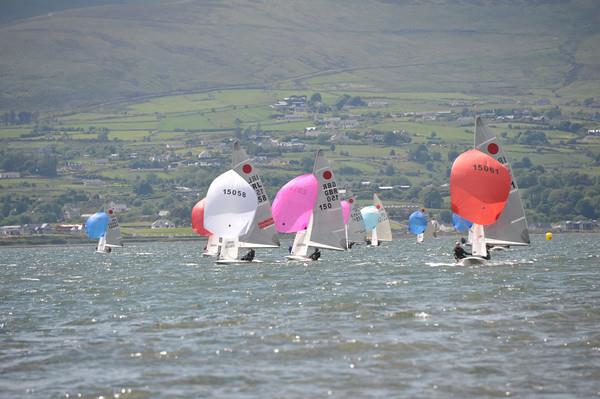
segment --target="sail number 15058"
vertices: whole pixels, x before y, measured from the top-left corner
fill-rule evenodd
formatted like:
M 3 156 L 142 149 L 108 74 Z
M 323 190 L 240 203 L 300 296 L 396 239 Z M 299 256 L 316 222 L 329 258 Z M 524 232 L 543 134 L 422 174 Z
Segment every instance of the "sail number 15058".
M 246 192 L 240 190 L 232 189 L 223 189 L 224 194 L 227 195 L 238 196 L 244 198 L 246 197 Z

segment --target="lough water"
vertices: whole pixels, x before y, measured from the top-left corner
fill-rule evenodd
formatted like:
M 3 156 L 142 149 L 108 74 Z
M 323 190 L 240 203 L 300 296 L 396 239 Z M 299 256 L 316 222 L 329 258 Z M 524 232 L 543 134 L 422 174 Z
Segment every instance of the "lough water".
M 600 237 L 596 235 L 557 235 L 550 243 L 537 236 L 531 248 L 495 253 L 491 266 L 475 268 L 454 267 L 449 254 L 455 238 L 444 238 L 418 246 L 408 237 L 378 248 L 359 247 L 347 253 L 324 252 L 318 264 L 283 263 L 287 241 L 282 249 L 256 252 L 266 263 L 240 266 L 218 266 L 199 256 L 201 242 L 133 244 L 110 255 L 96 254 L 91 247 L 0 248 L 0 397 L 168 398 L 178 397 L 262 398 L 517 397 L 587 397 L 600 395 Z

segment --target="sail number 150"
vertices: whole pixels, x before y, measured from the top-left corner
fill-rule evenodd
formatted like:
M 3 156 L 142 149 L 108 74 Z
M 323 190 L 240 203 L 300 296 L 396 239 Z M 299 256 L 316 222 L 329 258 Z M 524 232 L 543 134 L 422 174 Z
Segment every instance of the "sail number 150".
M 324 204 L 320 204 L 319 206 L 320 210 L 324 210 L 333 208 L 331 203 L 326 203 Z

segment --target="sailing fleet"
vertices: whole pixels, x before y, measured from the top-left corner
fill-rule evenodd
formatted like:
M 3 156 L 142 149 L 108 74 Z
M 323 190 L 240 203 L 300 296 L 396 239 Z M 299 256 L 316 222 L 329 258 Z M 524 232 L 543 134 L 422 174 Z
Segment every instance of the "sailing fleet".
M 213 179 L 205 196 L 192 209 L 191 216 L 193 232 L 208 239 L 201 255 L 215 258 L 216 264 L 230 264 L 260 262 L 254 249 L 281 247 L 278 234 L 294 234 L 294 239 L 285 258 L 292 262 L 313 262 L 320 258 L 321 250 L 346 251 L 359 243 L 374 247 L 392 241 L 392 231 L 388 215 L 380 198 L 374 193 L 371 206 L 359 207 L 351 190 L 340 186 L 322 149 L 316 151 L 312 173 L 297 176 L 281 187 L 271 203 L 257 169 L 238 141 L 233 141 L 232 168 Z M 519 191 L 506 154 L 499 140 L 478 116 L 475 122 L 474 147 L 458 156 L 452 166 L 450 177 L 450 195 L 454 228 L 459 232 L 468 232 L 472 252 L 456 262 L 464 266 L 484 264 L 489 257 L 489 251 L 530 244 L 527 222 Z M 98 239 L 97 252 L 105 253 L 122 246 L 119 225 L 114 211 L 109 208 L 108 213 L 98 212 L 86 221 L 86 230 L 90 238 Z M 415 234 L 417 244 L 436 238 L 440 227 L 436 219 L 429 220 L 426 209 L 411 213 L 408 222 L 409 232 Z M 241 251 L 249 251 L 241 257 Z

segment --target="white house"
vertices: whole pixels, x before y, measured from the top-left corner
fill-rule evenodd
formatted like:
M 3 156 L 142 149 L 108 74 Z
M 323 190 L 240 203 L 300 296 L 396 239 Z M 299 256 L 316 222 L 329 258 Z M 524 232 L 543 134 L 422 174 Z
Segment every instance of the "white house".
M 172 222 L 166 219 L 161 218 L 157 220 L 151 224 L 151 229 L 171 228 L 175 228 L 175 224 Z

